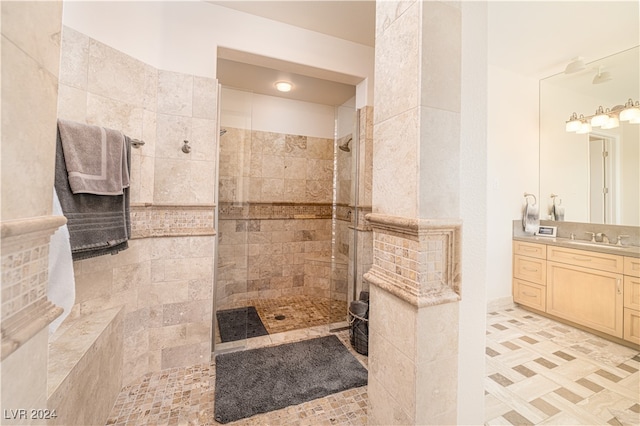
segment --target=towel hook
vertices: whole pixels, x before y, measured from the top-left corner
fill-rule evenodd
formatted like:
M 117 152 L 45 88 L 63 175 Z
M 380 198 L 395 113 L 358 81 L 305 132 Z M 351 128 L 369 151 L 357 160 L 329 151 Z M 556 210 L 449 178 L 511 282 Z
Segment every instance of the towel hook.
M 184 140 L 184 145 L 182 147 L 182 152 L 186 153 L 190 153 L 191 149 L 190 145 L 189 147 L 189 142 L 188 140 Z
M 533 205 L 535 205 L 537 204 L 537 200 L 534 194 L 528 193 L 525 192 L 524 195 L 525 199 L 528 197 L 532 197 L 534 202 L 533 201 Z M 528 203 L 528 199 L 527 198 L 527 203 Z

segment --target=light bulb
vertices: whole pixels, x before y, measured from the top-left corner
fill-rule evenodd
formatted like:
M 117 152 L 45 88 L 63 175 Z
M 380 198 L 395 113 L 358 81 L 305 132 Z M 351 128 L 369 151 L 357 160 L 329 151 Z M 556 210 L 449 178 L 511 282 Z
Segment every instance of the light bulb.
M 279 81 L 275 83 L 275 86 L 278 91 L 284 92 L 288 92 L 292 89 L 293 85 L 289 82 L 283 81 Z
M 581 128 L 582 122 L 579 118 L 578 120 L 577 114 L 574 112 L 566 123 L 565 130 L 568 132 L 575 132 Z
M 577 131 L 575 132 L 578 134 L 583 134 L 590 133 L 592 129 L 591 123 L 585 122 L 583 124 L 582 122 L 581 128 Z
M 632 99 L 629 99 L 624 108 L 620 113 L 619 117 L 620 121 L 630 121 L 640 119 L 640 109 L 638 103 L 634 104 Z
M 610 116 L 606 123 L 602 125 L 602 129 L 611 129 L 619 127 L 619 120 L 618 118 L 614 116 Z
M 604 125 L 608 122 L 609 118 L 609 117 L 604 111 L 601 105 L 596 111 L 596 115 L 592 117 L 591 122 L 591 126 L 595 127 L 599 127 Z

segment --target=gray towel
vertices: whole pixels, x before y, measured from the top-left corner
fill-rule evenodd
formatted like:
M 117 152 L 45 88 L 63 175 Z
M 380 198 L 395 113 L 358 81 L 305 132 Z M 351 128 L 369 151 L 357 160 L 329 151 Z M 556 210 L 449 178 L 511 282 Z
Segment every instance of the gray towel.
M 124 188 L 121 195 L 107 196 L 81 193 L 73 194 L 69 182 L 60 133 L 58 130 L 57 135 L 55 177 L 55 186 L 63 212 L 68 221 L 67 225 L 69 230 L 73 260 L 79 260 L 106 254 L 114 254 L 127 248 L 131 230 L 129 206 L 129 188 Z M 130 140 L 125 135 L 125 144 L 127 164 L 130 164 Z
M 58 124 L 70 186 L 74 194 L 85 193 L 100 195 L 119 195 L 123 193 L 123 189 L 129 187 L 129 167 L 126 155 L 125 139 L 123 134 L 116 130 L 64 120 L 58 120 Z

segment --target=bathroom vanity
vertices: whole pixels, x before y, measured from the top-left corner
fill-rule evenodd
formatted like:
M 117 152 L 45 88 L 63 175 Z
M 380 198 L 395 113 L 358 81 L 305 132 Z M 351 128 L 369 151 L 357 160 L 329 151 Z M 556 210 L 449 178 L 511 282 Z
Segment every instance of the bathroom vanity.
M 513 301 L 525 308 L 634 348 L 640 348 L 640 247 L 605 245 L 560 238 L 513 236 Z

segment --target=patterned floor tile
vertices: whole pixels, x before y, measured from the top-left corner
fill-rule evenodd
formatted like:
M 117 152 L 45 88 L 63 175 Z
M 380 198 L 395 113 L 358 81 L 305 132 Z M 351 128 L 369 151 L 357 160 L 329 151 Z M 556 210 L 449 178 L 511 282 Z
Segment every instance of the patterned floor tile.
M 534 314 L 519 308 L 508 311 L 497 311 L 491 317 L 491 326 L 487 329 L 498 330 L 501 325 L 507 329 L 487 334 L 487 346 L 493 349 L 506 348 L 512 351 L 499 350 L 500 355 L 486 356 L 487 374 L 485 400 L 492 409 L 486 412 L 486 424 L 540 424 L 559 425 L 630 424 L 629 419 L 640 419 L 640 354 L 632 349 L 611 342 L 591 334 Z M 515 339 L 504 339 L 503 335 L 518 333 Z M 507 374 L 506 367 L 518 375 L 515 380 L 513 374 Z M 502 377 L 514 382 L 505 386 Z M 521 363 L 515 362 L 520 357 Z
M 519 308 L 515 308 L 487 314 L 485 401 L 485 425 L 616 425 L 631 424 L 640 417 L 640 353 Z M 108 425 L 213 425 L 213 397 L 216 367 L 212 364 L 166 370 L 145 376 L 133 384 L 122 389 L 109 417 Z M 241 420 L 232 425 L 364 425 L 367 421 L 367 386 L 343 392 L 303 404 Z M 328 334 L 327 314 L 335 309 L 329 304 L 316 309 L 325 317 L 325 324 L 282 332 L 247 340 L 246 347 L 251 348 L 299 340 Z M 263 312 L 266 323 L 284 308 L 272 303 Z M 335 333 L 350 349 L 348 329 Z M 351 351 L 366 367 L 368 358 Z M 295 306 L 307 308 L 307 302 L 297 300 L 292 302 Z

